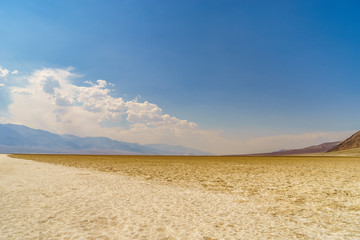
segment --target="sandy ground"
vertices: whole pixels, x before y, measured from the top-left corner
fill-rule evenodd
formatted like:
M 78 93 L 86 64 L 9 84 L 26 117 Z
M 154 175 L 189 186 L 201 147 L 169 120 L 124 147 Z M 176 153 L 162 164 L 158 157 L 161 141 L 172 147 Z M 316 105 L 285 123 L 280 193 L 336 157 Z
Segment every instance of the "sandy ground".
M 205 183 L 194 180 L 194 184 L 186 184 L 182 181 L 147 180 L 142 178 L 122 174 L 81 168 L 76 168 L 26 160 L 14 159 L 0 154 L 0 239 L 225 239 L 360 239 L 360 189 L 359 164 L 351 165 L 347 161 L 334 168 L 316 168 L 317 164 L 302 167 L 284 164 L 264 166 L 260 162 L 250 165 L 245 162 L 226 167 L 236 170 L 239 175 L 249 172 L 245 179 L 223 176 L 220 186 L 231 185 L 231 191 L 221 188 L 210 189 L 206 187 L 220 180 L 212 181 L 204 177 Z M 222 168 L 213 171 L 221 173 Z M 238 168 L 245 169 L 242 173 Z

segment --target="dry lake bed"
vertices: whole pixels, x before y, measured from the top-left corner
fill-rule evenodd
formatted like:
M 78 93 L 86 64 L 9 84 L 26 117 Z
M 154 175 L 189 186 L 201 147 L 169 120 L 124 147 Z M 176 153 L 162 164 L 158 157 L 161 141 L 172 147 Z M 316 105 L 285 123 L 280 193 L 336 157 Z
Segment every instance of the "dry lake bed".
M 209 239 L 360 239 L 360 157 L 312 156 L 272 157 L 187 157 L 161 156 L 106 156 L 50 155 L 0 155 L 0 239 Z

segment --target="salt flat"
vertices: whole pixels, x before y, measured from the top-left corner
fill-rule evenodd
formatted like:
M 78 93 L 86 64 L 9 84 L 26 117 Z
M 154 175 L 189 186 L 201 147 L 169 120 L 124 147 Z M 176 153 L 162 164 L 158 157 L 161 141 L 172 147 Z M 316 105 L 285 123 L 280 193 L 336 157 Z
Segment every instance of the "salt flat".
M 263 164 L 263 160 L 250 162 L 238 160 L 219 163 L 219 161 L 205 160 L 194 166 L 181 160 L 176 160 L 159 164 L 152 161 L 136 160 L 136 166 L 127 162 L 117 171 L 114 166 L 103 161 L 100 165 L 109 171 L 104 172 L 82 166 L 77 168 L 27 160 L 10 158 L 5 155 L 0 155 L 0 239 L 360 239 L 360 184 L 358 159 L 339 161 L 332 161 L 327 165 L 311 160 L 301 159 L 292 164 L 285 162 Z

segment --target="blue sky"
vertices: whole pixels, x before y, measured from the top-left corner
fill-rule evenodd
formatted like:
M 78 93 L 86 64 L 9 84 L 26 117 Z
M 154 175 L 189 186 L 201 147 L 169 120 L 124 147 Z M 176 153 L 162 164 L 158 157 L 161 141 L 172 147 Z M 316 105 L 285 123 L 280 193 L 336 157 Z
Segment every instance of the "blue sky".
M 3 122 L 13 122 L 63 133 L 86 135 L 86 131 L 76 131 L 77 125 L 64 127 L 61 121 L 54 123 L 55 112 L 63 111 L 70 112 L 64 105 L 49 108 L 54 114 L 53 118 L 38 120 L 32 116 L 36 111 L 16 115 L 14 109 L 30 103 L 31 97 L 21 103 L 16 93 L 43 83 L 30 81 L 36 71 L 48 69 L 46 77 L 62 78 L 61 83 L 73 86 L 72 91 L 82 91 L 75 87 L 85 86 L 96 88 L 96 80 L 106 80 L 111 99 L 121 99 L 125 102 L 137 101 L 136 108 L 145 109 L 149 106 L 138 104 L 148 102 L 161 110 L 160 116 L 166 115 L 195 124 L 195 129 L 177 130 L 168 124 L 171 134 L 162 133 L 160 137 L 132 136 L 131 126 L 144 124 L 155 131 L 153 126 L 139 118 L 146 113 L 141 113 L 135 121 L 128 121 L 129 113 L 118 119 L 98 117 L 101 127 L 127 128 L 128 132 L 117 136 L 103 133 L 109 137 L 143 143 L 162 143 L 181 144 L 219 153 L 240 153 L 301 146 L 343 137 L 359 128 L 360 70 L 360 16 L 358 12 L 360 5 L 357 1 L 252 1 L 248 0 L 230 1 L 159 1 L 94 1 L 30 1 L 4 0 L 0 9 L 0 66 L 10 72 L 0 82 L 0 111 Z M 202 138 L 192 136 L 190 131 L 201 132 Z M 77 105 L 87 105 L 72 95 Z M 215 140 L 211 143 L 201 140 L 210 136 Z M 99 135 L 103 131 L 89 132 L 88 135 Z M 72 74 L 59 73 L 53 69 L 60 69 Z M 62 87 L 62 96 L 69 96 Z M 10 74 L 17 69 L 20 74 Z M 94 85 L 84 83 L 90 80 Z M 268 139 L 262 142 L 258 139 Z

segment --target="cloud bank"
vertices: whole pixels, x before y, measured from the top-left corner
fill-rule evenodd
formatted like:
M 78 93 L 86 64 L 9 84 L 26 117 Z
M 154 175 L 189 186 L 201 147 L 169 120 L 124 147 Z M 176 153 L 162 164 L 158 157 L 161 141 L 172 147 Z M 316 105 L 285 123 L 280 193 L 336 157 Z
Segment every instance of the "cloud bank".
M 137 99 L 127 100 L 120 97 L 115 97 L 111 95 L 113 85 L 104 80 L 98 80 L 94 82 L 86 81 L 84 86 L 77 86 L 72 81 L 79 77 L 71 68 L 64 69 L 46 68 L 34 72 L 29 75 L 22 76 L 27 82 L 20 86 L 8 87 L 11 97 L 11 103 L 8 107 L 8 112 L 6 116 L 1 116 L 0 121 L 5 122 L 25 125 L 34 128 L 41 129 L 61 134 L 72 134 L 80 136 L 103 136 L 122 141 L 135 142 L 142 144 L 149 144 L 160 143 L 176 145 L 181 145 L 219 154 L 229 154 L 259 152 L 278 150 L 282 148 L 296 148 L 329 141 L 342 139 L 347 137 L 348 132 L 336 133 L 316 133 L 297 135 L 287 135 L 252 139 L 238 138 L 230 138 L 222 135 L 221 131 L 203 130 L 196 123 L 178 118 L 165 113 L 158 105 L 147 101 L 141 102 Z M 17 70 L 11 71 L 0 67 L 0 76 L 6 77 L 11 74 L 18 77 L 19 73 Z
M 136 133 L 140 131 L 144 134 L 147 132 L 162 132 L 174 135 L 179 131 L 186 130 L 192 130 L 198 128 L 195 123 L 179 119 L 164 113 L 160 107 L 147 101 L 139 103 L 137 99 L 126 101 L 122 98 L 115 98 L 110 95 L 111 90 L 108 87 L 109 84 L 104 80 L 98 80 L 94 83 L 87 81 L 87 86 L 77 86 L 71 83 L 71 79 L 78 77 L 70 71 L 73 69 L 49 69 L 51 68 L 35 71 L 28 79 L 28 84 L 24 87 L 11 87 L 12 103 L 9 107 L 10 121 L 17 122 L 33 127 L 41 128 L 61 133 L 71 133 L 83 135 L 94 135 L 111 134 L 113 138 L 118 138 L 125 137 L 124 133 Z M 109 130 L 103 125 L 107 122 L 119 123 L 126 122 L 131 126 L 128 128 L 114 127 Z M 157 134 L 151 138 L 158 138 Z

